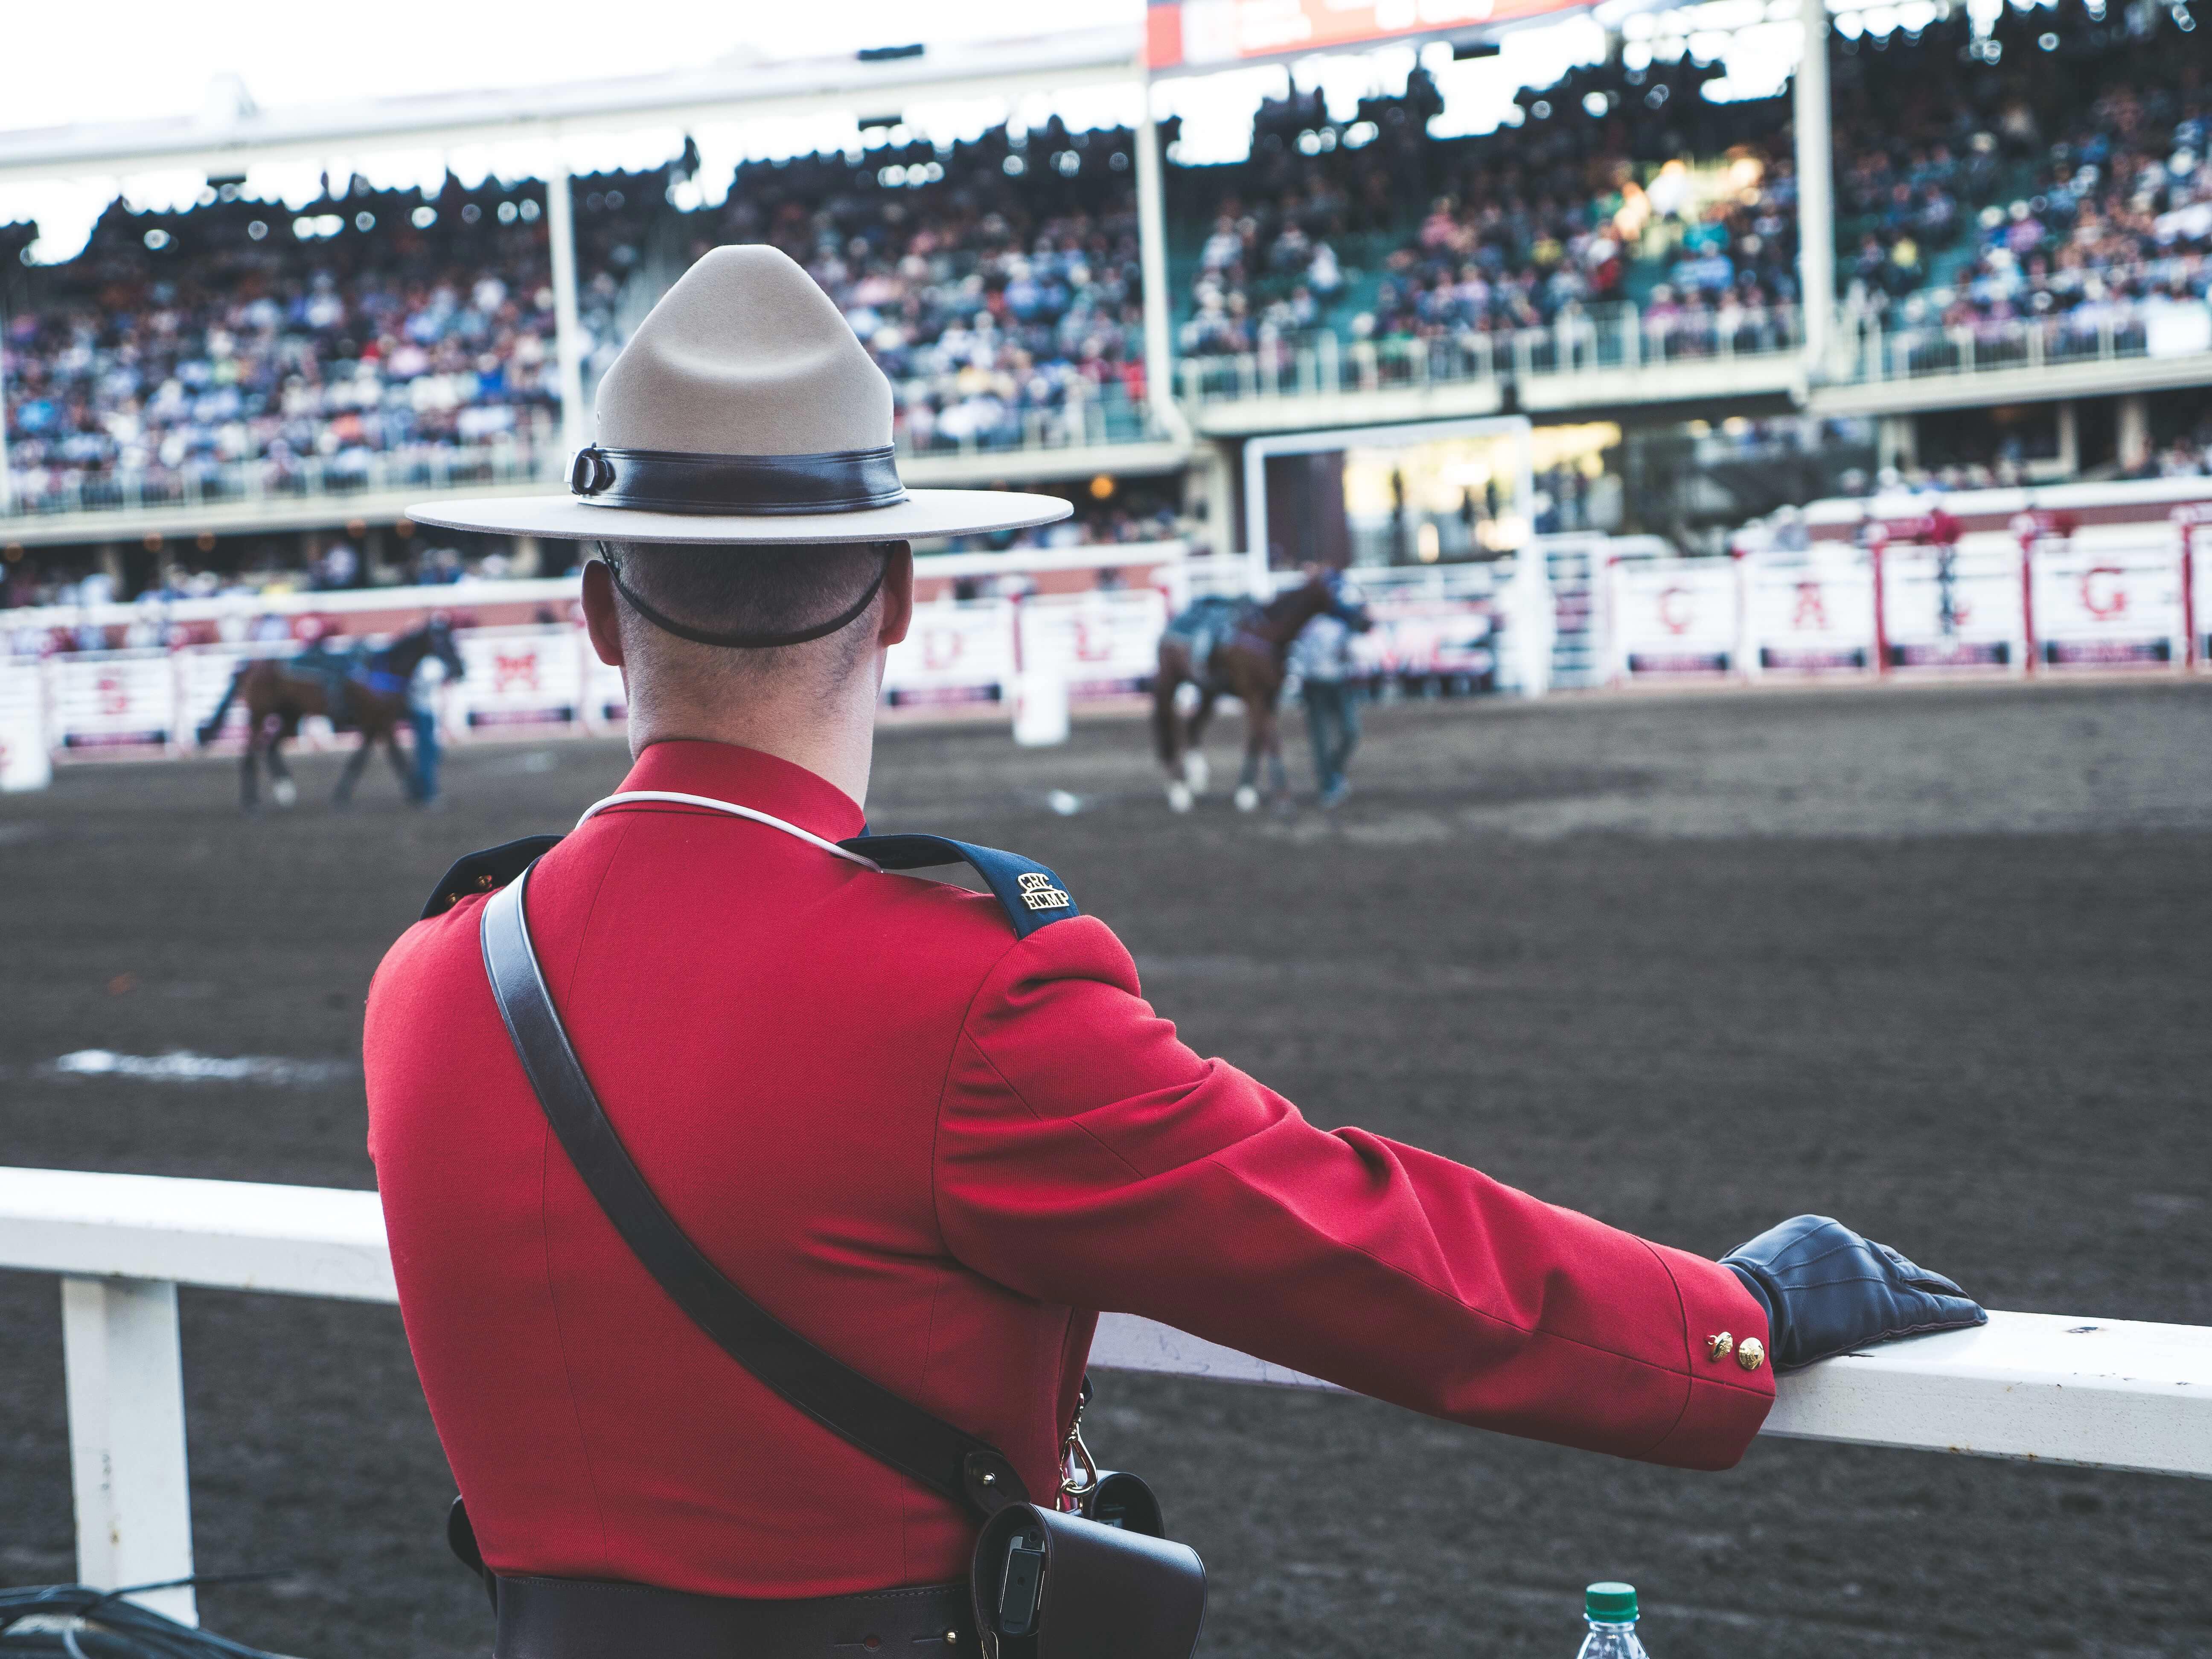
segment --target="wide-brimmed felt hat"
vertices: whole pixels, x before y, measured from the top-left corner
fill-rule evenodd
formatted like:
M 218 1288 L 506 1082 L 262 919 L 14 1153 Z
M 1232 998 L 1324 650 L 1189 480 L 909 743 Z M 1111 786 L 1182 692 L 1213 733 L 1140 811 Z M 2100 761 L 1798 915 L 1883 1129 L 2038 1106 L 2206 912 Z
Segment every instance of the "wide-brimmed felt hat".
M 1069 517 L 1073 506 L 1057 497 L 994 490 L 904 489 L 895 465 L 892 388 L 836 306 L 800 266 L 772 246 L 716 247 L 696 262 L 655 305 L 602 379 L 595 402 L 596 442 L 574 457 L 567 495 L 428 501 L 409 507 L 409 517 L 427 526 L 542 538 L 652 543 L 767 544 L 925 539 L 1025 528 Z

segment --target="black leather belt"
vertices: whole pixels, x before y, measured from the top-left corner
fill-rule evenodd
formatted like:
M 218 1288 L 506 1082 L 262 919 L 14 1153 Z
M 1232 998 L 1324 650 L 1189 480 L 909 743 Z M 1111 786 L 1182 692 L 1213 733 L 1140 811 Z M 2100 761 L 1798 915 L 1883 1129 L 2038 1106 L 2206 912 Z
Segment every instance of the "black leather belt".
M 978 1659 L 969 1588 L 963 1583 L 789 1601 L 720 1598 L 623 1583 L 532 1577 L 501 1577 L 497 1580 L 496 1659 Z

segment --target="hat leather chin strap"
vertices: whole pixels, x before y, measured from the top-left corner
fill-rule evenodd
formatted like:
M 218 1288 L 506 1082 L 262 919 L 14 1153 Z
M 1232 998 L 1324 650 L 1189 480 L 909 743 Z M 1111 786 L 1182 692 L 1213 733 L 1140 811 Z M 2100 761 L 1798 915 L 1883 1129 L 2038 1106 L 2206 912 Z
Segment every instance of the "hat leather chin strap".
M 605 544 L 599 543 L 599 550 L 617 592 L 641 617 L 664 631 L 690 642 L 714 647 L 755 649 L 783 647 L 811 642 L 842 630 L 860 617 L 870 606 L 885 580 L 890 558 L 888 550 L 882 556 L 876 574 L 859 599 L 842 613 L 812 628 L 789 633 L 721 633 L 696 629 L 672 618 L 637 595 L 623 580 L 617 560 L 608 556 Z

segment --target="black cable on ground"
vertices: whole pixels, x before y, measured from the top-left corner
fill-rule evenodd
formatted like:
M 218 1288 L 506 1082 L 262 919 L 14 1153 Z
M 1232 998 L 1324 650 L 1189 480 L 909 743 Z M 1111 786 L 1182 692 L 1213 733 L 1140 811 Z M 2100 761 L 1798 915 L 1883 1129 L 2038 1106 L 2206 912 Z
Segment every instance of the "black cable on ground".
M 0 1589 L 0 1656 L 60 1655 L 68 1659 L 282 1659 L 278 1656 L 184 1624 L 124 1598 L 146 1590 L 259 1580 L 284 1576 L 276 1571 L 210 1575 L 106 1590 L 76 1583 Z

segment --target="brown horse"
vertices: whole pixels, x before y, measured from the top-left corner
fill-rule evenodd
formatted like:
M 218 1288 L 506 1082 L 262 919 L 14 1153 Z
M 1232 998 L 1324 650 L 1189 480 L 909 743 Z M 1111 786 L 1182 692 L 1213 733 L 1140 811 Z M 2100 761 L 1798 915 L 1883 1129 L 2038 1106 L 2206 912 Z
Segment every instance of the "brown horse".
M 1236 696 L 1244 707 L 1247 726 L 1245 758 L 1234 803 L 1243 811 L 1260 805 L 1259 773 L 1263 755 L 1268 762 L 1270 793 L 1279 798 L 1289 787 L 1282 756 L 1278 704 L 1285 682 L 1289 647 L 1310 621 L 1324 613 L 1335 615 L 1359 633 L 1372 626 L 1364 605 L 1346 601 L 1335 572 L 1316 572 L 1305 583 L 1267 602 L 1211 598 L 1197 601 L 1172 620 L 1160 641 L 1153 691 L 1157 751 L 1168 776 L 1167 794 L 1171 811 L 1184 812 L 1207 787 L 1209 773 L 1200 744 L 1215 703 L 1224 695 Z M 1177 694 L 1185 684 L 1195 687 L 1198 702 L 1186 725 L 1176 706 Z
M 380 650 L 357 654 L 332 653 L 319 646 L 293 657 L 258 659 L 241 665 L 213 713 L 197 730 L 202 746 L 216 736 L 233 702 L 243 697 L 248 718 L 248 743 L 242 759 L 241 798 L 246 811 L 258 810 L 258 771 L 264 756 L 271 781 L 270 795 L 280 807 L 295 803 L 298 793 L 283 752 L 283 743 L 297 736 L 301 720 L 312 714 L 327 718 L 335 729 L 357 731 L 362 737 L 334 791 L 333 805 L 346 807 L 374 747 L 383 745 L 410 800 L 422 805 L 430 799 L 425 781 L 434 775 L 419 755 L 412 764 L 397 744 L 396 732 L 402 723 L 413 723 L 420 744 L 427 721 L 413 721 L 410 684 L 424 659 L 436 655 L 451 679 L 460 679 L 465 669 L 448 623 L 440 618 L 401 636 Z

